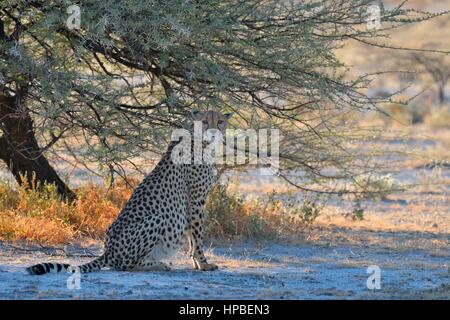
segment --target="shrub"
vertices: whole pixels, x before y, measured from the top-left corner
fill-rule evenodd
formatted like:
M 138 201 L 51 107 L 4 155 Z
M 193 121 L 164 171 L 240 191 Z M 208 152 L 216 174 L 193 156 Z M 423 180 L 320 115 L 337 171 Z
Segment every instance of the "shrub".
M 345 213 L 344 216 L 353 220 L 363 220 L 364 218 L 364 209 L 361 204 L 360 199 L 356 199 L 354 202 L 352 209 L 352 211 L 350 212 Z
M 366 174 L 355 177 L 354 183 L 356 191 L 361 193 L 360 197 L 363 198 L 381 199 L 382 200 L 386 199 L 389 194 L 400 191 L 404 189 L 392 176 L 391 174 L 382 175 L 372 174 Z
M 212 190 L 207 203 L 206 208 L 208 212 L 207 226 L 207 236 L 214 238 L 223 238 L 228 239 L 232 238 L 271 239 L 280 239 L 296 235 L 300 231 L 306 226 L 312 223 L 320 213 L 321 207 L 315 202 L 311 200 L 305 200 L 302 204 L 293 197 L 289 195 L 283 195 L 283 201 L 279 200 L 282 196 L 274 192 L 270 193 L 265 200 L 259 199 L 245 199 L 242 195 L 235 191 L 230 190 L 226 184 L 218 184 Z

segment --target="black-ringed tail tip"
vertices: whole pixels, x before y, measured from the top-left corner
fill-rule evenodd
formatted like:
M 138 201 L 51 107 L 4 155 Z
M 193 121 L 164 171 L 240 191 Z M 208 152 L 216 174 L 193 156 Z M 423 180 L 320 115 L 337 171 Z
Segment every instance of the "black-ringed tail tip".
M 26 268 L 26 270 L 29 274 L 34 275 L 42 275 L 47 273 L 51 273 L 66 272 L 70 265 L 69 264 L 53 263 L 41 263 Z

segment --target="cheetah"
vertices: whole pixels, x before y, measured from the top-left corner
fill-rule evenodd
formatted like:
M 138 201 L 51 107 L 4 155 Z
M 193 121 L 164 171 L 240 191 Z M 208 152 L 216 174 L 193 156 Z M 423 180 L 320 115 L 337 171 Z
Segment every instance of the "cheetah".
M 105 267 L 122 271 L 167 271 L 171 269 L 162 260 L 171 256 L 187 243 L 189 247 L 189 256 L 195 269 L 205 271 L 217 270 L 218 266 L 207 262 L 202 248 L 203 242 L 203 226 L 205 218 L 205 202 L 214 180 L 213 167 L 212 163 L 180 163 L 173 160 L 172 154 L 182 139 L 171 142 L 166 152 L 154 169 L 138 186 L 116 219 L 107 230 L 104 243 L 104 253 L 92 261 L 77 267 L 59 263 L 41 263 L 28 267 L 27 271 L 31 274 L 38 275 L 54 272 L 75 272 L 76 267 L 81 274 L 100 270 Z M 189 129 L 193 128 L 192 123 L 198 121 L 203 132 L 209 129 L 218 130 L 223 133 L 226 128 L 231 114 L 224 114 L 214 111 L 194 111 L 190 114 Z

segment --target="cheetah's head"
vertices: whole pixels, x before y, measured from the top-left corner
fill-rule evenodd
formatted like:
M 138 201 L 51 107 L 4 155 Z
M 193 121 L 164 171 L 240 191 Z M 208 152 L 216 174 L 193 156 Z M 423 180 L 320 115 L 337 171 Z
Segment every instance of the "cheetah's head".
M 194 121 L 201 121 L 202 125 L 203 131 L 210 129 L 217 129 L 224 133 L 226 129 L 229 119 L 232 115 L 232 113 L 223 114 L 219 112 L 213 111 L 203 111 L 193 110 L 191 113 L 191 119 Z

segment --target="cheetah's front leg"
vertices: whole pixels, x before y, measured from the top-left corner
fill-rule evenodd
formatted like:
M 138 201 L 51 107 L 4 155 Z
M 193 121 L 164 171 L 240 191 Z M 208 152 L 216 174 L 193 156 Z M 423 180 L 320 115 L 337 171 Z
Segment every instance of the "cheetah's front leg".
M 203 208 L 194 208 L 191 217 L 190 225 L 188 230 L 189 250 L 190 257 L 192 260 L 194 268 L 204 271 L 210 271 L 218 269 L 218 265 L 208 263 L 205 256 L 202 248 L 203 244 L 203 234 L 204 212 Z

